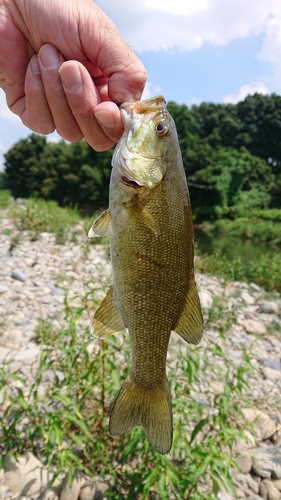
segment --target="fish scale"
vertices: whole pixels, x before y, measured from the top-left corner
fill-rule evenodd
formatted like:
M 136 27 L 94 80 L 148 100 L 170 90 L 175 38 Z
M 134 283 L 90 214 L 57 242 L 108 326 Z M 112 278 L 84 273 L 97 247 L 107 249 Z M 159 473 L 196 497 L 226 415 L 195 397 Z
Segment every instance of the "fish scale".
M 124 103 L 121 108 L 125 129 L 113 155 L 109 199 L 109 209 L 95 221 L 89 233 L 90 237 L 109 234 L 111 238 L 111 256 L 113 275 L 113 283 L 91 322 L 94 336 L 104 338 L 127 327 L 131 340 L 132 358 L 130 372 L 123 384 L 111 411 L 109 429 L 112 435 L 122 434 L 137 425 L 141 425 L 154 450 L 164 454 L 172 447 L 172 417 L 170 392 L 166 376 L 166 359 L 171 330 L 175 330 L 186 342 L 197 343 L 201 340 L 203 329 L 202 315 L 194 275 L 193 250 L 193 230 L 190 200 L 175 126 L 162 95 L 136 103 Z

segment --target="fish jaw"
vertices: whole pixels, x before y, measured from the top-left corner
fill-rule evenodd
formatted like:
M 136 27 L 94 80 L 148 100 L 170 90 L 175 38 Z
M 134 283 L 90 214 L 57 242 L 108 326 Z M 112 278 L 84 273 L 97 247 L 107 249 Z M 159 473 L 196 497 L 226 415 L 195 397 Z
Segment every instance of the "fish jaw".
M 125 128 L 124 133 L 115 150 L 112 161 L 113 171 L 113 177 L 118 180 L 134 187 L 144 187 L 149 189 L 153 189 L 162 181 L 166 171 L 166 165 L 165 158 L 167 154 L 169 143 L 167 139 L 171 129 L 174 129 L 174 124 L 167 110 L 165 100 L 161 95 L 157 97 L 140 102 L 130 103 L 132 102 L 124 103 L 120 107 Z

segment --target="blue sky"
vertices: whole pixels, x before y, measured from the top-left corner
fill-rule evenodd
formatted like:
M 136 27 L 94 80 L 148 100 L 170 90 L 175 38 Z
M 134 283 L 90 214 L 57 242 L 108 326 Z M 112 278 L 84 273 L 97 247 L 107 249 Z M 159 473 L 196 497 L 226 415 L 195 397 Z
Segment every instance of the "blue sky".
M 198 104 L 203 101 L 221 103 L 236 102 L 255 92 L 281 94 L 281 0 L 144 0 L 136 3 L 131 0 L 97 0 L 98 5 L 111 17 L 126 40 L 137 53 L 148 71 L 148 81 L 143 98 L 162 93 L 168 101 L 173 100 L 180 104 Z M 28 136 L 32 132 L 21 124 L 20 120 L 8 110 L 5 101 L 5 94 L 0 88 L 0 170 L 3 165 L 3 154 L 20 139 Z M 59 140 L 55 132 L 47 140 Z

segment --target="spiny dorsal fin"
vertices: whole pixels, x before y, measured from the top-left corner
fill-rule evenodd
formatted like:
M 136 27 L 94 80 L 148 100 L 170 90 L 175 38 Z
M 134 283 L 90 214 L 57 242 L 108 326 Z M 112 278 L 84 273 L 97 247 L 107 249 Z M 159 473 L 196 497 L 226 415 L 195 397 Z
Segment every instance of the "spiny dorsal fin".
M 109 235 L 111 231 L 111 215 L 109 209 L 108 209 L 102 213 L 94 222 L 88 233 L 88 238 L 101 237 L 107 235 Z
M 198 344 L 202 338 L 203 332 L 203 321 L 200 303 L 196 283 L 194 278 L 192 278 L 189 291 L 187 297 L 185 305 L 177 325 L 173 330 L 180 335 L 187 343 Z
M 96 311 L 91 324 L 91 329 L 94 336 L 101 338 L 105 338 L 115 333 L 126 329 L 123 319 L 115 302 L 114 295 L 114 290 L 112 284 L 108 289 L 107 293 L 100 306 Z

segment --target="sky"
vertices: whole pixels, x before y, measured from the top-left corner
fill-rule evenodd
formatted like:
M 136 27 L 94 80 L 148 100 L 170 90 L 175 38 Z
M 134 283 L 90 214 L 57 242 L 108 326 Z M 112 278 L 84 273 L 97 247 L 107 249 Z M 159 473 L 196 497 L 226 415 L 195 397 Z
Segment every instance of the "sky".
M 190 105 L 203 102 L 226 103 L 235 103 L 256 92 L 264 94 L 281 93 L 281 0 L 143 0 L 137 3 L 130 0 L 96 0 L 96 2 L 114 22 L 124 38 L 137 54 L 144 64 L 148 73 L 148 79 L 143 98 L 161 94 L 169 101 Z M 0 171 L 3 167 L 3 154 L 19 140 L 28 137 L 32 132 L 20 123 L 20 119 L 7 109 L 4 91 L 0 90 Z M 55 133 L 47 137 L 49 141 L 59 141 L 59 136 Z

